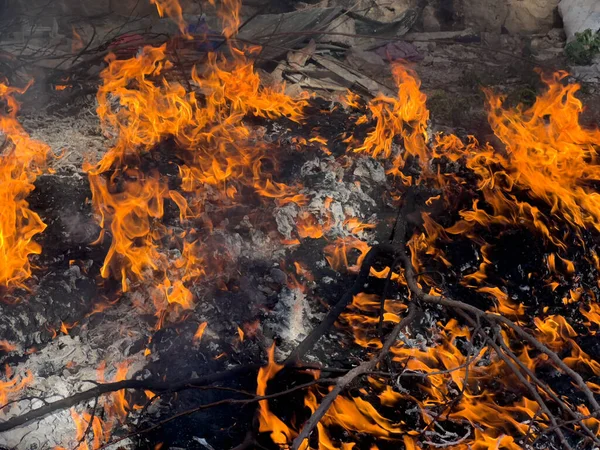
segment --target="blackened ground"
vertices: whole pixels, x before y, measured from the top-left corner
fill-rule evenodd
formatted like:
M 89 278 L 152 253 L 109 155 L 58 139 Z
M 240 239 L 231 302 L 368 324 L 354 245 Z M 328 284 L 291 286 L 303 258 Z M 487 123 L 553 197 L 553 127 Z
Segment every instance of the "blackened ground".
M 81 320 L 86 313 L 90 311 L 97 295 L 96 277 L 106 248 L 88 246 L 98 229 L 91 216 L 91 206 L 85 201 L 90 196 L 87 181 L 79 176 L 66 176 L 49 175 L 38 178 L 34 192 L 28 198 L 31 208 L 38 213 L 48 226 L 44 233 L 35 237 L 44 249 L 41 256 L 33 258 L 33 278 L 27 281 L 30 291 L 21 289 L 3 294 L 5 302 L 0 302 L 0 337 L 20 345 L 24 349 L 34 346 L 38 347 L 49 341 L 61 326 L 61 322 L 72 324 Z

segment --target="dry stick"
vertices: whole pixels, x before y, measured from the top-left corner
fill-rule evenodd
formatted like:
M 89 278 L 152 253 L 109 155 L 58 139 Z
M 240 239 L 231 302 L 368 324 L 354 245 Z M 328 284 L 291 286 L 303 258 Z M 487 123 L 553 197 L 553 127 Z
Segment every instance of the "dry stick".
M 0 423 L 0 433 L 14 428 L 57 411 L 62 410 L 91 399 L 108 393 L 126 389 L 158 391 L 170 391 L 174 392 L 187 389 L 191 386 L 201 386 L 220 381 L 243 374 L 253 370 L 257 370 L 262 366 L 259 364 L 235 367 L 229 370 L 178 382 L 169 382 L 149 380 L 124 380 L 119 382 L 98 384 L 96 387 L 63 399 L 50 403 L 21 415 Z
M 448 297 L 431 295 L 424 293 L 417 283 L 414 270 L 403 243 L 399 244 L 398 254 L 402 261 L 405 269 L 405 277 L 410 290 L 420 300 L 427 303 L 437 304 L 459 310 L 468 312 L 478 317 L 483 318 L 490 322 L 494 322 L 502 324 L 513 330 L 516 334 L 539 351 L 547 355 L 556 365 L 573 379 L 584 394 L 596 412 L 600 412 L 600 406 L 594 397 L 594 395 L 580 375 L 564 363 L 557 354 L 513 322 L 501 315 L 486 312 L 478 308 L 460 301 L 454 300 Z
M 593 418 L 597 418 L 598 413 L 593 413 L 591 414 L 585 415 L 577 419 L 570 420 L 562 422 L 559 426 L 564 426 L 576 424 L 581 423 L 581 421 Z M 542 437 L 547 434 L 554 432 L 554 427 L 549 427 L 545 429 L 540 431 L 540 433 L 533 442 L 532 446 Z
M 318 326 L 315 327 L 310 333 L 290 354 L 286 359 L 284 365 L 292 365 L 300 361 L 301 359 L 331 327 L 352 300 L 354 296 L 363 291 L 367 282 L 371 268 L 375 262 L 377 257 L 382 253 L 393 254 L 394 250 L 392 246 L 388 244 L 378 244 L 370 249 L 364 259 L 357 277 L 353 285 L 329 311 L 327 315 Z
M 509 357 L 505 355 L 494 339 L 490 338 L 490 336 L 482 330 L 478 332 L 487 343 L 492 347 L 499 357 L 511 370 L 526 388 L 528 389 L 550 421 L 553 427 L 556 427 L 555 431 L 565 449 L 569 450 L 573 450 L 567 441 L 554 416 L 539 393 L 534 385 L 528 381 L 518 367 L 513 363 Z M 469 315 L 459 310 L 457 312 L 474 326 L 475 322 Z
M 595 444 L 600 445 L 600 440 L 583 422 L 580 414 L 574 411 L 552 391 L 552 389 L 540 380 L 517 356 L 506 344 L 504 339 L 500 334 L 499 341 L 500 346 L 507 355 L 550 397 L 568 414 L 575 420 L 579 420 L 579 424 L 589 437 L 593 440 Z
M 464 367 L 465 369 L 465 375 L 463 381 L 463 385 L 459 392 L 459 394 L 444 405 L 442 412 L 431 414 L 434 415 L 433 420 L 426 425 L 420 433 L 423 434 L 430 428 L 435 425 L 439 426 L 439 419 L 446 415 L 444 420 L 448 420 L 451 412 L 458 402 L 464 395 L 468 382 L 469 370 L 469 366 L 474 363 L 481 350 L 481 348 L 473 354 L 470 353 L 467 357 L 466 362 L 456 367 L 442 371 L 425 373 L 416 373 L 424 378 L 433 375 L 450 373 Z M 474 347 L 473 342 L 474 337 L 481 328 L 481 324 L 477 324 L 477 326 L 472 334 L 471 340 L 470 340 L 472 347 Z M 398 380 L 403 376 L 400 373 Z
M 534 431 L 533 426 L 536 422 L 537 419 L 540 414 L 541 409 L 538 409 L 535 413 L 533 417 L 529 421 L 527 432 L 524 437 L 522 441 L 524 445 L 528 445 L 527 444 L 533 432 Z M 538 437 L 535 438 L 538 439 Z
M 378 326 L 378 330 L 380 337 L 382 333 L 385 311 L 385 301 L 390 289 L 391 285 L 391 279 L 395 269 L 400 261 L 397 256 L 389 267 L 389 271 L 386 278 L 384 288 L 382 293 L 380 297 L 380 310 Z
M 366 373 L 372 372 L 390 350 L 402 329 L 410 323 L 416 314 L 416 309 L 410 304 L 408 313 L 394 328 L 386 340 L 384 346 L 376 357 L 368 361 L 362 363 L 337 380 L 334 387 L 323 400 L 319 406 L 304 425 L 303 429 L 292 443 L 292 450 L 298 450 L 302 444 L 310 435 L 321 419 L 327 412 L 339 394 L 356 378 Z
M 233 399 L 229 398 L 206 404 L 178 413 L 147 428 L 133 432 L 109 442 L 96 449 L 101 450 L 112 446 L 117 443 L 127 439 L 147 433 L 159 428 L 172 421 L 185 416 L 190 415 L 203 410 L 227 404 L 239 404 L 243 405 L 276 398 L 319 384 L 334 384 L 337 380 L 324 378 L 299 385 L 286 390 L 262 396 L 258 396 L 248 399 Z

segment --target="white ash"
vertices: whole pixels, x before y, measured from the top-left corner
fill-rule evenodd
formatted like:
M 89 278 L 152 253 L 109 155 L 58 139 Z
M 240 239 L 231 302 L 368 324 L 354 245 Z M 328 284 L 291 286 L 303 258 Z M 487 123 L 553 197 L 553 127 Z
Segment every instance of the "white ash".
M 314 314 L 305 294 L 300 288 L 284 288 L 279 295 L 278 302 L 267 320 L 266 326 L 272 329 L 283 341 L 281 348 L 295 348 L 306 336 L 312 327 L 312 321 L 319 318 L 321 314 Z
M 224 243 L 227 250 L 227 256 L 232 263 L 236 262 L 241 258 L 245 258 L 251 260 L 277 260 L 285 255 L 286 250 L 278 240 L 271 239 L 268 235 L 261 231 L 250 226 L 249 230 L 250 240 L 243 238 L 239 233 L 235 233 L 220 229 L 215 229 L 212 236 L 216 242 L 220 242 Z M 215 256 L 222 258 L 222 250 L 220 247 L 219 250 L 215 250 Z M 235 265 L 231 265 L 232 269 Z
M 30 133 L 31 137 L 47 144 L 58 157 L 48 159 L 49 166 L 57 170 L 68 170 L 74 172 L 79 172 L 85 159 L 93 162 L 99 160 L 108 148 L 107 141 L 101 132 L 98 118 L 93 107 L 90 106 L 79 113 L 63 117 L 41 113 L 37 114 L 26 114 L 19 118 L 24 128 Z
M 368 192 L 375 186 L 385 184 L 386 179 L 383 167 L 379 162 L 369 157 L 359 157 L 353 162 L 356 166 L 353 172 L 354 179 L 344 180 L 345 169 L 332 155 L 320 158 L 315 158 L 304 163 L 300 171 L 302 181 L 310 178 L 319 180 L 314 184 L 300 191 L 311 199 L 308 205 L 301 209 L 312 214 L 318 219 L 321 225 L 327 224 L 328 229 L 327 235 L 332 237 L 337 236 L 346 236 L 350 234 L 344 227 L 344 222 L 349 218 L 356 218 L 365 222 L 368 208 L 377 206 L 375 201 Z M 297 228 L 296 221 L 301 210 L 296 204 L 289 204 L 276 209 L 274 214 L 278 231 L 289 240 Z
M 49 402 L 58 400 L 95 387 L 89 380 L 97 381 L 97 370 L 103 361 L 106 363 L 105 378 L 108 382 L 114 379 L 117 364 L 127 360 L 129 377 L 144 366 L 145 358 L 141 352 L 130 354 L 132 343 L 143 334 L 140 330 L 145 330 L 137 315 L 125 301 L 121 303 L 101 322 L 90 329 L 82 328 L 80 336 L 60 335 L 38 352 L 33 353 L 23 362 L 11 367 L 16 376 L 24 376 L 29 370 L 32 374 L 35 381 L 19 393 L 19 397 L 37 397 Z M 22 449 L 50 450 L 57 446 L 71 448 L 76 446 L 76 429 L 69 410 L 63 410 L 51 414 L 42 419 L 0 434 L 0 444 L 9 448 Z M 23 400 L 3 409 L 1 418 L 5 420 L 22 414 L 43 405 L 42 400 Z M 81 413 L 85 408 L 94 405 L 92 401 L 77 406 L 76 410 Z M 133 447 L 122 446 L 126 449 Z
M 384 168 L 379 161 L 372 158 L 365 157 L 363 158 L 356 158 L 356 167 L 353 173 L 356 176 L 360 178 L 369 179 L 373 180 L 375 183 L 379 183 L 384 184 L 386 181 L 386 176 Z
M 277 230 L 287 239 L 292 239 L 292 234 L 296 229 L 296 218 L 300 210 L 298 206 L 293 203 L 291 203 L 277 209 L 274 213 L 274 217 L 277 225 Z

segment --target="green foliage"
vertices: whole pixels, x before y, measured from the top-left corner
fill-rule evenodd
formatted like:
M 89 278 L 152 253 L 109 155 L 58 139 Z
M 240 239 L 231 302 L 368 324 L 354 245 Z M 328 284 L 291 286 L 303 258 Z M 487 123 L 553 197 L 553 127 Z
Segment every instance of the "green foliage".
M 565 53 L 568 59 L 573 63 L 579 65 L 587 65 L 591 64 L 594 57 L 595 56 L 600 53 L 600 32 L 594 32 L 590 29 L 586 29 L 586 30 L 575 35 L 576 39 L 565 46 Z

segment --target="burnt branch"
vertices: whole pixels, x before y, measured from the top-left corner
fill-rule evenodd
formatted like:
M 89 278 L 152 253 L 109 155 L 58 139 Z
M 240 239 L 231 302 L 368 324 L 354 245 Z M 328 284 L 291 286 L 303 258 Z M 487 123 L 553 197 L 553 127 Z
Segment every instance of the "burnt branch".
M 408 325 L 412 322 L 416 315 L 417 310 L 414 304 L 409 305 L 408 314 L 397 324 L 389 335 L 377 356 L 368 361 L 362 363 L 337 380 L 335 386 L 327 395 L 306 423 L 299 434 L 293 442 L 292 447 L 293 450 L 298 450 L 302 444 L 310 435 L 321 419 L 327 412 L 335 400 L 342 391 L 359 376 L 372 372 L 388 353 L 395 342 L 400 332 Z
M 437 304 L 454 310 L 471 324 L 519 380 L 529 391 L 539 405 L 543 413 L 549 420 L 553 431 L 557 436 L 565 449 L 572 449 L 562 431 L 561 426 L 538 391 L 538 388 L 542 390 L 574 419 L 595 443 L 599 440 L 594 434 L 583 422 L 583 418 L 571 409 L 553 393 L 551 389 L 539 380 L 532 371 L 525 367 L 510 350 L 498 332 L 493 339 L 477 325 L 480 320 L 484 320 L 489 323 L 495 328 L 503 325 L 514 332 L 517 336 L 537 350 L 547 355 L 560 370 L 569 375 L 585 396 L 596 414 L 600 413 L 599 405 L 595 398 L 593 393 L 579 374 L 565 364 L 555 352 L 551 350 L 541 342 L 518 325 L 501 315 L 484 311 L 466 303 L 444 296 L 438 296 L 427 294 L 418 286 L 416 274 L 413 267 L 404 242 L 400 240 L 397 252 L 405 270 L 405 278 L 409 289 L 415 296 L 416 300 L 424 303 Z M 496 343 L 497 339 L 501 339 L 500 344 Z
M 202 410 L 228 404 L 235 404 L 242 405 L 254 403 L 264 400 L 272 399 L 287 395 L 294 392 L 311 387 L 318 384 L 326 385 L 335 383 L 336 379 L 323 378 L 299 385 L 293 387 L 279 392 L 262 396 L 256 396 L 246 399 L 235 399 L 229 398 L 206 404 L 190 409 L 181 412 L 174 415 L 151 426 L 134 432 L 118 438 L 107 443 L 97 449 L 100 450 L 108 448 L 117 443 L 127 439 L 151 432 L 163 426 L 168 423 L 185 416 L 193 414 Z
M 551 350 L 537 339 L 522 328 L 509 319 L 499 314 L 487 312 L 466 303 L 444 296 L 438 296 L 427 294 L 418 286 L 415 273 L 403 243 L 398 252 L 405 268 L 405 277 L 409 288 L 414 295 L 421 301 L 427 303 L 436 304 L 469 313 L 477 317 L 485 320 L 493 324 L 503 325 L 515 332 L 516 335 L 531 345 L 537 350 L 547 355 L 556 365 L 560 369 L 570 376 L 585 395 L 595 412 L 600 412 L 600 406 L 594 397 L 593 393 L 579 374 L 565 364 L 555 352 Z
M 300 361 L 303 356 L 312 349 L 317 342 L 333 325 L 341 314 L 352 300 L 354 296 L 363 291 L 372 267 L 375 263 L 378 257 L 383 254 L 394 254 L 393 246 L 386 244 L 380 244 L 371 248 L 365 257 L 362 264 L 357 278 L 352 286 L 329 311 L 326 316 L 290 354 L 286 359 L 284 364 L 289 365 Z
M 155 392 L 162 392 L 167 391 L 174 392 L 206 385 L 238 376 L 249 371 L 256 371 L 261 367 L 260 363 L 255 365 L 241 366 L 229 370 L 191 379 L 174 382 L 170 382 L 151 380 L 126 380 L 110 383 L 102 383 L 93 388 L 58 401 L 46 404 L 25 414 L 15 417 L 0 423 L 0 433 L 10 430 L 34 420 L 42 418 L 52 413 L 69 408 L 76 405 L 103 395 L 109 393 L 127 389 L 138 390 L 149 390 Z

